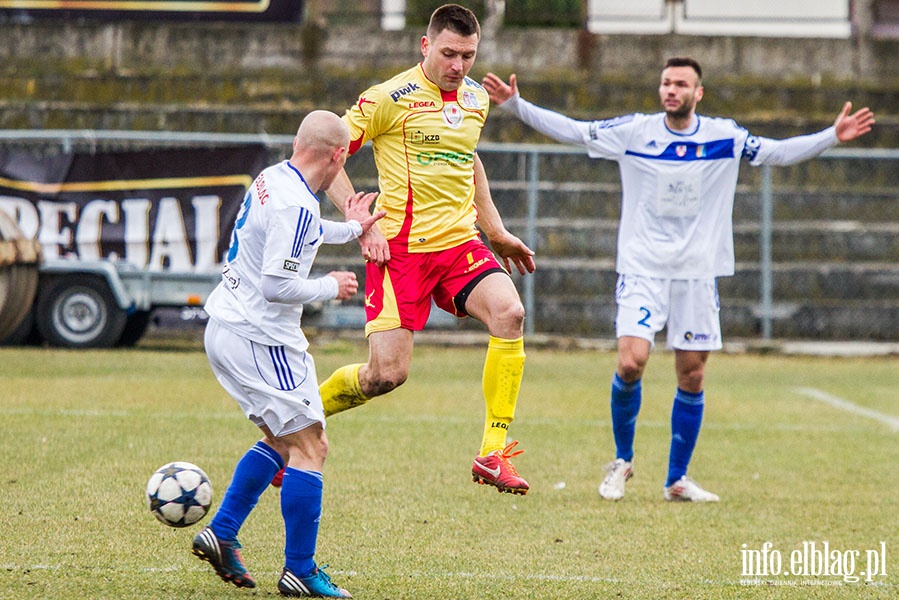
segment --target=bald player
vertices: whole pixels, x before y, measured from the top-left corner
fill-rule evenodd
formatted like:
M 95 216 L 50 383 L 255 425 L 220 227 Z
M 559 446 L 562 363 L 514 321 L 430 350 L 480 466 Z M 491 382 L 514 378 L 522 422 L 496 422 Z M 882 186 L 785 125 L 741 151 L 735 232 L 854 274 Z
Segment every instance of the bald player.
M 358 289 L 355 273 L 334 271 L 321 278 L 308 277 L 318 250 L 323 243 L 345 243 L 367 232 L 384 213 L 370 214 L 369 208 L 377 194 L 348 194 L 342 202 L 346 223 L 321 220 L 317 191 L 329 188 L 345 163 L 350 136 L 347 126 L 334 112 L 314 111 L 303 120 L 294 140 L 291 158 L 263 170 L 249 189 L 237 217 L 221 281 L 204 306 L 210 317 L 205 334 L 205 345 L 211 368 L 220 383 L 237 402 L 248 419 L 262 431 L 262 438 L 241 457 L 215 518 L 193 540 L 193 554 L 210 563 L 221 578 L 239 587 L 255 587 L 255 582 L 243 564 L 237 533 L 274 475 L 284 467 L 280 506 L 286 530 L 285 563 L 277 588 L 285 596 L 351 597 L 347 591 L 334 585 L 314 560 L 322 500 L 322 470 L 328 450 L 324 413 L 309 345 L 300 327 L 304 302 L 350 298 Z

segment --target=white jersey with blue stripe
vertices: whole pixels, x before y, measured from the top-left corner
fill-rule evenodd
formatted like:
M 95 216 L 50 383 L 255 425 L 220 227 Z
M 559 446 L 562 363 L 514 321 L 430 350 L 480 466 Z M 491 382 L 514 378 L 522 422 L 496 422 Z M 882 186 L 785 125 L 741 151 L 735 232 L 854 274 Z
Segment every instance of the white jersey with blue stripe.
M 633 114 L 606 120 L 578 121 L 536 106 L 517 96 L 500 105 L 539 131 L 562 142 L 585 145 L 589 156 L 617 161 L 621 175 L 622 194 L 616 269 L 619 273 L 666 279 L 697 279 L 733 275 L 734 264 L 732 213 L 740 160 L 747 159 L 752 164 L 791 164 L 814 156 L 838 143 L 833 126 L 815 134 L 780 140 L 751 136 L 747 130 L 729 119 L 696 116 L 691 130 L 673 131 L 667 127 L 664 114 Z
M 222 280 L 207 300 L 205 309 L 210 316 L 247 339 L 270 346 L 286 345 L 298 350 L 304 350 L 309 346 L 300 326 L 303 309 L 302 303 L 267 302 L 262 290 L 262 275 L 308 279 L 317 251 L 322 243 L 343 243 L 356 237 L 351 225 L 344 223 L 321 222 L 319 198 L 309 188 L 299 171 L 286 160 L 262 171 L 249 189 L 236 219 L 230 247 L 222 273 Z M 321 283 L 318 289 L 314 288 L 307 301 L 335 299 L 337 292 L 337 282 L 332 277 L 309 281 Z
M 694 279 L 734 274 L 732 215 L 739 164 L 749 133 L 729 120 L 697 117 L 694 130 L 685 133 L 675 132 L 666 127 L 664 113 L 652 115 L 637 114 L 608 121 L 597 121 L 590 124 L 586 146 L 590 157 L 616 160 L 619 164 L 622 188 L 621 217 L 618 242 L 617 269 L 620 273 L 672 279 Z

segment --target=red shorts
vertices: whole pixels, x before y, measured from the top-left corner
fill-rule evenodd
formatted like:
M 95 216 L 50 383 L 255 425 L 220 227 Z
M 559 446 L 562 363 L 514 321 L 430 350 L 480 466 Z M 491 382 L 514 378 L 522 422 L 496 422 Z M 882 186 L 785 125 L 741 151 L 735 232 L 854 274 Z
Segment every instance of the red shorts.
M 464 303 L 474 286 L 485 276 L 494 272 L 505 272 L 487 246 L 479 239 L 474 239 L 459 246 L 441 251 L 425 253 L 412 253 L 390 246 L 390 260 L 382 268 L 373 263 L 366 264 L 365 304 L 367 324 L 365 330 L 366 336 L 377 331 L 385 331 L 400 328 L 416 331 L 423 329 L 429 317 L 432 299 L 439 308 L 459 317 L 465 317 Z

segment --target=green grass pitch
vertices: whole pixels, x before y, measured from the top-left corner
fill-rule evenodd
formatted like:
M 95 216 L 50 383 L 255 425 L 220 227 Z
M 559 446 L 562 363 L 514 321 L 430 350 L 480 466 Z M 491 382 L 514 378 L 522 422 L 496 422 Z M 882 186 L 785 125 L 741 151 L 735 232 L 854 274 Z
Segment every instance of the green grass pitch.
M 597 494 L 603 465 L 613 457 L 607 393 L 616 358 L 613 353 L 529 348 L 518 411 L 509 435 L 526 451 L 514 463 L 532 487 L 527 497 L 511 496 L 471 482 L 469 469 L 481 437 L 483 408 L 480 384 L 484 348 L 417 347 L 409 381 L 397 391 L 327 422 L 331 450 L 325 470 L 325 500 L 317 556 L 336 582 L 361 599 L 808 598 L 896 598 L 899 592 L 899 358 L 822 358 L 713 353 L 707 372 L 705 422 L 689 474 L 723 499 L 716 505 L 669 504 L 662 500 L 674 382 L 672 354 L 655 351 L 645 377 L 643 408 L 637 430 L 635 473 L 621 502 L 603 502 Z M 143 501 L 144 485 L 152 472 L 167 461 L 184 460 L 199 464 L 212 478 L 216 508 L 237 460 L 259 436 L 213 378 L 199 345 L 144 344 L 133 350 L 83 351 L 3 348 L 0 357 L 0 598 L 274 598 L 284 552 L 277 489 L 267 491 L 242 531 L 243 556 L 260 587 L 244 591 L 225 584 L 189 552 L 191 539 L 201 525 L 171 530 L 152 518 Z M 362 344 L 335 342 L 313 347 L 320 379 L 342 364 L 364 360 L 368 351 Z M 753 576 L 780 560 L 780 575 Z M 827 573 L 815 561 L 827 543 Z

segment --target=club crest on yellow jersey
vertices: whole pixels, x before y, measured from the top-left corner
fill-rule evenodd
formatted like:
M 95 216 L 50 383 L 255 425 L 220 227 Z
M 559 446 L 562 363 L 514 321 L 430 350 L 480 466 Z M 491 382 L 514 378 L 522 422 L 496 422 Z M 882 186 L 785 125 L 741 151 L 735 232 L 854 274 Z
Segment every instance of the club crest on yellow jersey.
M 448 126 L 452 129 L 458 129 L 461 125 L 464 118 L 464 114 L 458 106 L 454 104 L 447 104 L 443 110 L 443 117 Z

